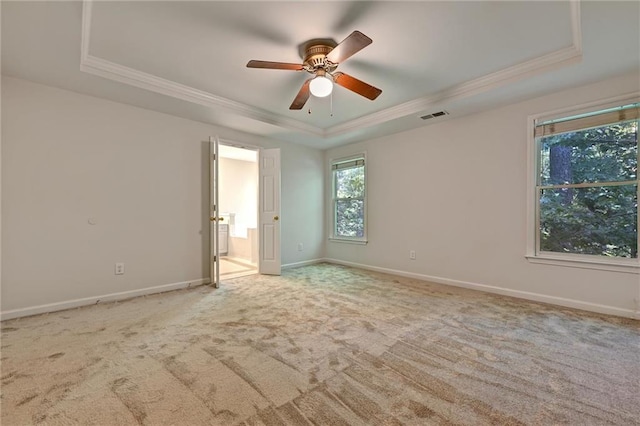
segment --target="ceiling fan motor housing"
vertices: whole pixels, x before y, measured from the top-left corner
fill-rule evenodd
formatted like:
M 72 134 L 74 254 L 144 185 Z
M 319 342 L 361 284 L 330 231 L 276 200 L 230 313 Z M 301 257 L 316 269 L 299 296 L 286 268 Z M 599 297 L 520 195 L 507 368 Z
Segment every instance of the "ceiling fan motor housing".
M 326 55 L 335 47 L 327 45 L 320 44 L 318 45 L 312 45 L 306 48 L 305 52 L 304 63 L 306 65 L 305 69 L 310 72 L 314 72 L 319 69 L 322 69 L 329 72 L 336 68 L 337 64 L 332 63 L 326 59 Z

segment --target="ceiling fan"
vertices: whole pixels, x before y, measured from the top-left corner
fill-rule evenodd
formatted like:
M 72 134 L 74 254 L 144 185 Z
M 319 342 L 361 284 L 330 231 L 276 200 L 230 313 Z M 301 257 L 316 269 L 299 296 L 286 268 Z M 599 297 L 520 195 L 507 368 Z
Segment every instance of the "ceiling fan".
M 359 31 L 354 31 L 338 45 L 331 39 L 313 39 L 304 44 L 303 63 L 299 64 L 253 60 L 247 63 L 247 68 L 257 68 L 301 71 L 305 71 L 316 76 L 305 81 L 289 109 L 294 110 L 301 110 L 311 94 L 318 97 L 329 96 L 335 83 L 371 100 L 376 99 L 383 91 L 349 75 L 341 72 L 335 72 L 338 65 L 373 42 L 371 39 Z

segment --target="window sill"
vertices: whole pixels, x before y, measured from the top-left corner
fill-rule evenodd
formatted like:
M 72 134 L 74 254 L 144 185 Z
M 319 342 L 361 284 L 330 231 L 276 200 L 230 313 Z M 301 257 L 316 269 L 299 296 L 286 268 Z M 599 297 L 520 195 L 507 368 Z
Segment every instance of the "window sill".
M 345 239 L 330 237 L 329 240 L 331 242 L 343 243 L 359 245 L 365 245 L 369 242 L 366 240 L 361 240 Z
M 640 274 L 640 261 L 636 259 L 607 261 L 598 259 L 592 259 L 580 256 L 571 257 L 567 256 L 548 254 L 540 254 L 536 255 L 527 255 L 525 256 L 530 263 L 541 264 L 578 268 L 617 272 L 635 274 Z

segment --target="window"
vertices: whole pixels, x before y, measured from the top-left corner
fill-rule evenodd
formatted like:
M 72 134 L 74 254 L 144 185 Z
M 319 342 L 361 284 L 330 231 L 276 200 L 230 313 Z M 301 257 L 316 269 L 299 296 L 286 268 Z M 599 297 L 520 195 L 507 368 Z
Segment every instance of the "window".
M 363 154 L 352 158 L 333 161 L 331 166 L 332 174 L 332 239 L 359 242 L 366 242 L 366 187 L 365 158 Z
M 612 263 L 638 265 L 638 113 L 640 103 L 631 104 L 582 114 L 534 122 L 534 130 L 536 157 L 535 211 L 535 257 L 549 255 L 558 259 Z

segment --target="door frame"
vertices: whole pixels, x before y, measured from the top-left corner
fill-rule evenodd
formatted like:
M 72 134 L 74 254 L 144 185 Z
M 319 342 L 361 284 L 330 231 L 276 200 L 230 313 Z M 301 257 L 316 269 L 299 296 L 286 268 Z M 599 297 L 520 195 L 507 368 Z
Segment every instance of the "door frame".
M 219 138 L 209 136 L 209 194 L 210 198 L 209 203 L 209 221 L 210 225 L 209 229 L 210 241 L 209 247 L 210 281 L 214 288 L 219 288 L 219 267 L 218 214 L 219 209 L 218 190 L 218 182 L 219 162 L 218 154 Z
M 219 161 L 218 150 L 216 147 L 216 157 L 215 160 L 210 152 L 210 188 L 209 192 L 210 196 L 210 252 L 211 282 L 215 288 L 219 287 L 220 280 L 219 275 L 219 253 L 215 253 L 219 247 L 217 240 L 218 230 L 218 224 L 217 215 L 213 215 L 213 203 L 215 194 L 215 200 L 219 202 L 217 188 L 213 188 L 214 184 L 219 184 L 219 177 L 217 173 L 219 168 L 219 162 L 214 165 L 214 161 Z M 263 200 L 262 193 L 262 186 L 260 183 L 260 162 L 262 158 L 262 153 L 266 148 L 254 145 L 239 142 L 215 136 L 209 138 L 210 143 L 210 149 L 213 149 L 214 141 L 218 145 L 224 145 L 249 150 L 256 151 L 257 155 L 258 169 L 258 175 L 256 176 L 258 187 L 257 211 L 256 212 L 258 225 L 256 231 L 258 248 L 257 273 L 261 273 L 262 255 L 262 240 L 263 236 L 260 227 L 260 216 L 262 209 Z M 278 251 L 278 259 L 281 259 L 280 254 L 281 250 L 280 241 L 278 237 L 278 244 L 276 248 Z M 280 176 L 282 163 L 278 162 L 278 176 Z M 221 211 L 220 206 L 215 206 L 218 213 Z M 278 203 L 278 214 L 280 209 L 279 201 Z M 211 218 L 216 218 L 216 220 L 211 220 Z

